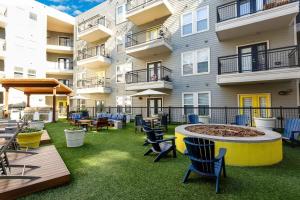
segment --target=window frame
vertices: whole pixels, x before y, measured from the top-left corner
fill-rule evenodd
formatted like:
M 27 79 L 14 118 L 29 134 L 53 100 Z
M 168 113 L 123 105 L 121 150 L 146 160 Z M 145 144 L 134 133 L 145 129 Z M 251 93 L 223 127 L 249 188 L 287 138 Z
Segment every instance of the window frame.
M 116 25 L 120 24 L 126 21 L 127 21 L 126 14 L 126 4 L 120 4 L 122 5 L 116 6 L 115 11 L 115 21 Z M 118 10 L 121 6 L 122 7 L 123 15 L 121 19 L 120 15 L 119 17 Z
M 210 74 L 210 59 L 211 53 L 210 47 L 204 47 L 206 48 L 196 49 L 198 50 L 186 51 L 181 53 L 181 74 L 183 77 L 187 76 L 204 75 Z M 206 50 L 208 55 L 207 54 L 208 60 L 207 59 L 208 64 L 208 68 L 207 72 L 204 72 L 198 73 L 198 52 L 201 50 Z M 193 55 L 193 72 L 192 74 L 188 74 L 184 75 L 183 64 L 183 55 L 187 53 L 192 53 Z
M 209 109 L 212 106 L 211 99 L 212 99 L 211 96 L 211 91 L 200 91 L 198 92 L 183 92 L 182 95 L 182 115 L 185 115 L 185 105 L 187 105 L 188 104 L 184 104 L 184 98 L 185 94 L 192 94 L 193 96 L 193 111 L 194 109 L 193 113 L 199 116 L 206 116 L 211 117 L 211 111 L 209 110 L 209 115 L 199 115 L 199 102 L 198 95 L 201 94 L 208 94 Z
M 210 27 L 210 23 L 209 22 L 210 18 L 209 13 L 209 5 L 207 5 L 198 8 L 194 10 L 192 10 L 185 12 L 182 14 L 181 15 L 180 30 L 181 28 L 181 37 L 185 37 L 190 36 L 195 34 L 204 32 L 209 31 Z M 203 10 L 206 9 L 207 15 L 207 28 L 203 30 L 198 31 L 197 28 L 197 14 L 199 10 Z M 183 25 L 184 27 L 183 21 L 183 17 L 188 14 L 189 14 L 192 13 L 192 33 L 187 34 L 183 34 Z

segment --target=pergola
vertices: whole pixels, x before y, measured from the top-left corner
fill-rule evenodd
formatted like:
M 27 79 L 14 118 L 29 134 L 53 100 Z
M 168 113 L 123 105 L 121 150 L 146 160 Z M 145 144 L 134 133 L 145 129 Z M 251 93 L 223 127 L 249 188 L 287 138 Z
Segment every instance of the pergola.
M 56 96 L 57 94 L 62 95 L 66 95 L 67 97 L 67 114 L 69 111 L 69 107 L 70 101 L 69 99 L 72 92 L 72 89 L 71 89 L 62 83 L 57 80 L 53 78 L 45 78 L 41 79 L 37 78 L 27 79 L 13 79 L 5 78 L 7 79 L 2 79 L 1 78 L 0 83 L 5 90 L 4 97 L 4 109 L 6 113 L 8 110 L 8 99 L 9 89 L 12 88 L 24 92 L 24 95 L 28 96 L 27 97 L 27 107 L 30 107 L 30 95 L 49 95 L 49 94 L 53 95 L 53 108 L 52 121 L 55 122 L 56 120 Z

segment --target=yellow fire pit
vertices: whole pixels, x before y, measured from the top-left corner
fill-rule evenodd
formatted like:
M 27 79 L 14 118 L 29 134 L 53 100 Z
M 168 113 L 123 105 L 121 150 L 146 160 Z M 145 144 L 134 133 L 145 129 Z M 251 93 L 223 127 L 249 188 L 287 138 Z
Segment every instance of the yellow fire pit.
M 179 152 L 183 153 L 186 148 L 183 139 L 185 137 L 196 137 L 211 140 L 215 142 L 215 152 L 218 153 L 220 148 L 226 148 L 227 150 L 225 159 L 227 165 L 236 166 L 263 166 L 272 165 L 278 163 L 282 160 L 283 156 L 282 145 L 282 140 L 281 135 L 273 131 L 263 129 L 259 129 L 250 127 L 245 127 L 230 125 L 225 125 L 225 127 L 237 127 L 242 128 L 246 131 L 250 129 L 259 131 L 264 133 L 264 135 L 254 136 L 248 137 L 218 136 L 203 134 L 187 131 L 186 128 L 194 125 L 183 125 L 179 126 L 175 129 L 176 143 L 176 147 Z M 197 125 L 198 126 L 207 126 L 208 129 L 211 126 L 217 126 L 215 125 Z

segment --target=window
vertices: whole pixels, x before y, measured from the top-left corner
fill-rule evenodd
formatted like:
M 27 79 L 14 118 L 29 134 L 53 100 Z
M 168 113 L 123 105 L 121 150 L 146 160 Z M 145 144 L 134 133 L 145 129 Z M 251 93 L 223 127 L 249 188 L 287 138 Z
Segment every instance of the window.
M 184 115 L 188 114 L 195 112 L 193 110 L 194 105 L 193 100 L 193 93 L 189 93 L 191 94 L 184 94 L 183 99 L 184 114 L 186 114 Z
M 117 112 L 121 113 L 123 112 L 127 113 L 131 113 L 132 101 L 130 96 L 117 96 L 116 98 L 117 108 Z
M 183 36 L 188 35 L 193 33 L 193 14 L 192 12 L 190 13 L 184 14 L 182 18 L 182 34 Z
M 125 4 L 118 6 L 116 9 L 116 24 L 119 24 L 125 21 L 126 21 L 125 12 L 126 14 L 126 4 Z
M 80 73 L 77 73 L 77 87 L 80 88 L 84 87 L 85 85 L 85 83 L 86 73 L 84 72 Z
M 119 83 L 125 83 L 126 81 L 126 73 L 130 71 L 132 71 L 132 63 L 127 63 L 125 64 L 124 64 L 116 66 L 116 82 Z
M 3 104 L 3 92 L 0 92 L 0 104 Z
M 29 13 L 29 18 L 32 20 L 37 21 L 37 14 L 32 12 Z
M 125 40 L 125 37 L 122 37 L 120 36 L 116 38 L 116 42 L 117 50 L 118 53 L 124 51 L 123 44 Z
M 28 69 L 27 76 L 30 78 L 35 78 L 36 76 L 36 70 L 32 69 Z
M 210 59 L 210 49 L 208 48 L 203 48 L 205 49 L 200 49 L 195 51 L 191 51 L 182 53 L 182 74 L 183 76 L 190 75 L 195 75 L 208 74 L 210 71 L 210 63 L 209 65 Z
M 14 70 L 14 77 L 17 78 L 22 78 L 23 76 L 23 68 L 21 67 L 15 67 Z
M 183 93 L 182 102 L 184 108 L 183 111 L 184 115 L 194 113 L 201 116 L 208 116 L 210 115 L 210 111 L 209 108 L 211 105 L 211 95 L 209 91 L 207 92 L 199 92 Z
M 207 6 L 199 8 L 195 11 L 183 14 L 181 18 L 181 31 L 182 37 L 197 33 L 209 30 L 209 7 Z

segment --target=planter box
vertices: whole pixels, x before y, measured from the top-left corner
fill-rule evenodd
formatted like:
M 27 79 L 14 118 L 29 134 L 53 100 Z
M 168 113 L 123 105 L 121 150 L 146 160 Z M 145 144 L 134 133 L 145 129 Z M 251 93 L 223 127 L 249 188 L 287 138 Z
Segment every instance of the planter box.
M 83 130 L 65 130 L 66 141 L 67 143 L 67 147 L 79 147 L 83 145 L 84 143 L 85 131 Z
M 17 137 L 17 141 L 20 146 L 20 147 L 37 148 L 39 147 L 41 139 L 41 137 L 43 133 L 43 131 L 37 131 L 39 132 L 25 133 L 19 133 Z
M 275 128 L 275 124 L 276 118 L 254 118 L 255 124 L 257 128 L 259 128 L 271 130 L 274 128 Z
M 42 121 L 33 121 L 29 123 L 29 128 L 40 130 L 43 130 L 44 128 L 44 122 Z

